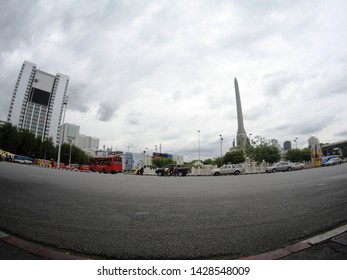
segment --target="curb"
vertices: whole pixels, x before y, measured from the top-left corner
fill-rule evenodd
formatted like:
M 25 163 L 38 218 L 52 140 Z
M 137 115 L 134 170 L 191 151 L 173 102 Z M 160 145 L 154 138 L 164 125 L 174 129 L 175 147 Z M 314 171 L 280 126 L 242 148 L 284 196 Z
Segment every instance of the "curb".
M 317 244 L 325 241 L 343 233 L 347 231 L 347 225 L 345 225 L 335 229 L 310 238 L 289 246 L 271 251 L 251 256 L 241 258 L 238 260 L 276 260 L 284 258 L 290 256 L 290 255 L 307 249 Z
M 34 243 L 12 236 L 4 232 L 0 231 L 0 241 L 2 241 L 17 248 L 21 249 L 33 255 L 37 256 L 46 260 L 87 260 L 87 258 L 74 255 L 70 254 L 69 252 L 65 252 L 65 253 L 50 249 Z
M 277 260 L 282 259 L 291 255 L 308 249 L 320 243 L 330 239 L 339 235 L 347 231 L 347 225 L 345 225 L 340 227 L 313 237 L 285 247 L 267 252 L 251 256 L 243 257 L 236 260 Z M 86 257 L 74 255 L 69 252 L 62 252 L 51 249 L 38 244 L 36 244 L 14 236 L 12 236 L 4 232 L 0 231 L 0 241 L 4 242 L 10 245 L 23 250 L 34 255 L 46 260 L 88 260 L 88 258 Z

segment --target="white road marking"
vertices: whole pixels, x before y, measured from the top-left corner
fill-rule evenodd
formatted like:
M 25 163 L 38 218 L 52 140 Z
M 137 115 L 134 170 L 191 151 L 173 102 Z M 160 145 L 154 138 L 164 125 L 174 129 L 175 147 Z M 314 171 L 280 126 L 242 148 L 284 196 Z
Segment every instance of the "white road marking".
M 345 225 L 341 227 L 324 233 L 311 238 L 307 239 L 301 242 L 305 242 L 310 244 L 313 245 L 331 238 L 340 234 L 346 231 L 347 231 L 347 225 Z
M 4 232 L 0 231 L 0 238 L 6 237 L 10 235 Z

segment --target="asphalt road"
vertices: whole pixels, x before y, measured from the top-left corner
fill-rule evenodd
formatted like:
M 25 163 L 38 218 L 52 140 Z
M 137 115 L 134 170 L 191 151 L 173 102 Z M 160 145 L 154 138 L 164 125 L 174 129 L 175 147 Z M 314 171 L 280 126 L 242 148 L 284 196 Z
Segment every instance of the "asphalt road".
M 0 229 L 27 239 L 62 249 L 113 259 L 209 259 L 238 258 L 258 254 L 290 245 L 330 229 L 347 223 L 347 164 L 336 166 L 273 174 L 209 177 L 163 177 L 99 174 L 47 169 L 4 162 L 0 162 Z

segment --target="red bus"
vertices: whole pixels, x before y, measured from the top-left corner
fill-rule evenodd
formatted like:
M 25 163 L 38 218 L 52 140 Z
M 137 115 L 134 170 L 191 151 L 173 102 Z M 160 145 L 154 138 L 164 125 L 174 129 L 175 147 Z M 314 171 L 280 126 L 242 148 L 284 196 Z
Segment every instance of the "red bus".
M 118 156 L 101 156 L 99 157 L 92 157 L 90 161 L 90 170 L 94 172 L 99 172 L 115 174 L 123 172 L 122 171 L 122 158 Z

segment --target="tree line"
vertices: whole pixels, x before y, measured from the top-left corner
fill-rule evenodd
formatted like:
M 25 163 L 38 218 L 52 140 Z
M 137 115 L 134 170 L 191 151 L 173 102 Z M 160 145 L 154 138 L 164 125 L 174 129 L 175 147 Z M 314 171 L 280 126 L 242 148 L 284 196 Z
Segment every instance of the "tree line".
M 280 150 L 276 147 L 272 145 L 271 141 L 266 139 L 259 136 L 256 136 L 244 149 L 237 147 L 228 151 L 223 157 L 218 157 L 214 159 L 208 159 L 202 162 L 206 164 L 221 166 L 229 163 L 233 164 L 244 163 L 247 157 L 259 164 L 263 162 L 267 163 L 272 164 L 281 160 L 281 154 Z M 311 152 L 309 148 L 305 148 L 301 150 L 295 149 L 289 150 L 285 156 L 285 160 L 292 162 L 307 162 L 311 161 Z
M 6 123 L 2 126 L 0 126 L 0 149 L 7 151 L 13 154 L 22 155 L 34 158 L 45 159 L 55 161 L 57 161 L 58 153 L 58 145 L 54 145 L 53 141 L 51 137 L 47 139 L 42 141 L 42 138 L 37 137 L 27 129 L 21 129 L 14 126 L 10 123 Z M 84 164 L 89 164 L 90 157 L 81 149 L 74 145 L 72 145 L 71 150 L 71 163 Z M 61 147 L 61 162 L 67 164 L 69 163 L 70 153 L 70 144 L 63 143 Z

